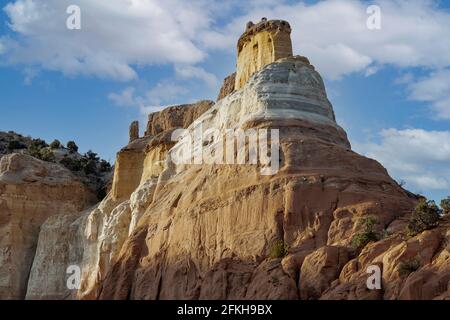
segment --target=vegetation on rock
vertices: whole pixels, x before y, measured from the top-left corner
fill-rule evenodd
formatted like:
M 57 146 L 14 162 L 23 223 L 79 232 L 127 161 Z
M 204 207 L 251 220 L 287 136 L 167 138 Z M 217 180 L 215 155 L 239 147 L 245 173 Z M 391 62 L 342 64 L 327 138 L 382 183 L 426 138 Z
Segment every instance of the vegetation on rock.
M 68 141 L 66 146 L 70 153 L 74 153 L 78 152 L 78 148 L 79 149 L 77 145 L 74 141 Z
M 429 201 L 425 198 L 420 198 L 419 202 L 413 212 L 406 231 L 408 236 L 414 236 L 426 230 L 434 228 L 438 226 L 442 210 L 436 205 L 434 201 Z
M 401 262 L 398 266 L 398 271 L 401 277 L 402 276 L 406 276 L 415 271 L 419 269 L 421 264 L 421 260 L 419 256 L 417 256 L 417 257 L 411 260 Z
M 269 257 L 273 259 L 280 258 L 282 258 L 287 255 L 288 251 L 288 249 L 283 240 L 277 239 L 271 244 L 269 252 Z
M 450 214 L 450 197 L 449 195 L 446 199 L 442 199 L 440 203 L 440 205 L 443 211 L 443 215 L 444 213 L 445 215 Z
M 107 187 L 111 178 L 112 168 L 111 164 L 107 161 L 102 159 L 94 152 L 90 150 L 83 155 L 78 153 L 79 149 L 75 141 L 68 141 L 65 147 L 59 140 L 55 139 L 52 143 L 48 144 L 45 140 L 37 138 L 25 137 L 12 131 L 7 133 L 0 131 L 0 157 L 4 155 L 16 152 L 24 153 L 46 162 L 59 163 L 77 176 L 94 191 L 95 191 L 101 200 L 106 195 Z
M 377 222 L 376 218 L 370 216 L 360 220 L 359 225 L 364 227 L 362 232 L 356 233 L 352 239 L 352 247 L 356 249 L 365 247 L 368 243 L 373 242 L 379 241 L 382 237 L 382 235 L 374 230 L 374 228 Z
M 59 149 L 63 147 L 60 141 L 56 139 L 50 144 L 50 148 L 53 149 Z

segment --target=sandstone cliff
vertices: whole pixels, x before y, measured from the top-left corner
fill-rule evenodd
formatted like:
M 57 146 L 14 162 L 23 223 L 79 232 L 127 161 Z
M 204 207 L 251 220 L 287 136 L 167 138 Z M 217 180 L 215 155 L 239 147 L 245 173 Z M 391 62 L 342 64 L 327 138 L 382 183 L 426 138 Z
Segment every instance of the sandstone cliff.
M 59 166 L 16 154 L 2 157 L 0 168 L 0 298 L 55 299 L 450 299 L 450 215 L 442 217 L 435 228 L 410 236 L 404 231 L 419 197 L 401 188 L 378 162 L 353 152 L 344 130 L 338 125 L 321 76 L 304 56 L 292 56 L 289 24 L 285 21 L 263 19 L 257 24 L 250 23 L 238 42 L 237 72 L 226 78 L 216 103 L 206 101 L 168 108 L 160 112 L 150 114 L 145 135 L 140 138 L 137 122 L 130 126 L 130 143 L 118 152 L 111 191 L 101 202 L 90 208 L 91 194 L 72 174 Z M 81 272 L 79 288 L 72 289 L 67 286 L 68 266 L 78 266 Z M 378 267 L 381 274 L 381 289 L 367 288 L 368 269 Z M 223 152 L 224 136 L 231 132 L 232 139 Z
M 29 273 L 32 264 L 41 224 L 49 217 L 62 213 L 76 213 L 97 201 L 95 194 L 75 177 L 71 172 L 59 165 L 39 160 L 27 155 L 15 154 L 2 156 L 0 163 L 0 299 L 20 299 L 25 297 Z
M 27 298 L 130 299 L 418 299 L 450 298 L 450 279 L 448 242 L 450 237 L 448 216 L 438 227 L 407 239 L 403 231 L 417 199 L 399 186 L 379 163 L 354 153 L 344 131 L 337 123 L 320 76 L 304 57 L 289 57 L 269 64 L 253 75 L 242 89 L 226 94 L 215 104 L 203 102 L 185 107 L 177 107 L 150 115 L 146 136 L 135 140 L 118 153 L 113 188 L 109 195 L 93 209 L 75 215 L 69 214 L 52 217 L 43 225 L 28 285 Z M 279 129 L 280 160 L 278 172 L 272 175 L 261 175 L 262 164 L 174 164 L 169 153 L 182 147 L 171 140 L 169 135 L 178 127 L 193 129 L 199 123 L 206 129 Z M 382 240 L 372 242 L 361 249 L 354 249 L 351 239 L 362 230 L 361 218 L 376 217 L 376 230 L 385 234 Z M 82 270 L 81 286 L 78 291 L 69 291 L 64 285 L 67 276 L 64 270 L 68 263 L 79 265 Z M 383 290 L 368 290 L 366 286 L 368 265 L 378 265 L 382 268 Z M 408 275 L 399 274 L 399 265 L 419 256 L 420 265 Z M 218 141 L 205 141 L 204 148 L 212 146 Z

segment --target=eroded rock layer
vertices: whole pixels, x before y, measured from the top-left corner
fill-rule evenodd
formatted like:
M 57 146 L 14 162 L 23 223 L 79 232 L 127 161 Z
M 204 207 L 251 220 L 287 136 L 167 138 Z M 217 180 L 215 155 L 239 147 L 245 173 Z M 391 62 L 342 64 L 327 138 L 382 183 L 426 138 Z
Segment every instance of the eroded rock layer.
M 343 129 L 337 125 L 320 76 L 304 57 L 289 57 L 268 65 L 253 75 L 242 89 L 228 95 L 215 104 L 197 105 L 199 110 L 176 108 L 151 115 L 146 137 L 134 141 L 119 153 L 113 190 L 108 197 L 92 210 L 77 216 L 70 215 L 51 218 L 43 226 L 37 251 L 43 259 L 35 259 L 28 286 L 29 298 L 129 299 L 449 299 L 449 219 L 443 219 L 439 227 L 408 239 L 402 234 L 417 199 L 399 186 L 379 163 L 353 152 Z M 193 129 L 200 123 L 206 129 L 278 129 L 280 150 L 279 171 L 272 175 L 261 175 L 261 164 L 173 164 L 170 154 L 182 146 L 170 139 L 171 132 L 178 127 Z M 355 250 L 351 243 L 353 236 L 362 231 L 361 219 L 369 216 L 376 218 L 375 230 L 386 235 L 382 240 L 368 244 L 363 250 Z M 67 277 L 62 271 L 67 263 L 77 263 L 82 269 L 81 289 L 73 292 L 60 285 Z M 382 270 L 383 290 L 367 290 L 367 268 L 377 264 Z M 420 265 L 407 276 L 399 273 L 399 264 L 419 256 Z M 54 275 L 42 286 L 42 274 Z M 206 149 L 218 141 L 208 141 L 202 144 Z M 66 243 L 70 243 L 70 250 L 66 250 Z

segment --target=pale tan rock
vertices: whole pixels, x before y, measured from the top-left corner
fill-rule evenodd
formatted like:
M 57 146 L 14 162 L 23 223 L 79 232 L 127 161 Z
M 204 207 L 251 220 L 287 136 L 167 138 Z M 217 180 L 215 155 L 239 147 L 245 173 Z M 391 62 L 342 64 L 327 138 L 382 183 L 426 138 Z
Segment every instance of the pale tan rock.
M 197 118 L 212 106 L 214 103 L 208 100 L 203 100 L 196 103 L 176 106 L 170 107 L 165 109 L 160 112 L 151 113 L 148 117 L 148 123 L 145 135 L 148 136 L 155 136 L 168 130 L 179 128 L 186 128 Z
M 187 165 L 168 167 L 161 173 L 151 202 L 129 238 L 125 241 L 117 260 L 101 283 L 100 298 L 163 299 L 178 298 L 195 299 L 278 298 L 289 299 L 298 297 L 296 282 L 305 256 L 330 242 L 347 246 L 352 235 L 359 230 L 355 225 L 360 218 L 370 214 L 379 216 L 381 225 L 389 223 L 412 208 L 415 202 L 388 175 L 385 169 L 375 161 L 363 157 L 351 151 L 345 134 L 335 122 L 333 112 L 314 70 L 302 58 L 288 58 L 268 66 L 254 76 L 245 88 L 224 98 L 198 118 L 206 128 L 280 128 L 281 170 L 273 176 L 262 176 L 258 167 L 250 165 Z M 289 249 L 289 255 L 270 270 L 269 249 L 275 239 L 282 239 Z M 337 268 L 328 273 L 324 267 L 322 286 L 316 298 L 339 278 L 339 272 L 346 260 L 342 254 Z M 350 222 L 342 231 L 342 236 L 329 230 L 333 223 L 347 217 Z M 297 91 L 294 97 L 277 95 L 274 90 L 275 74 L 279 92 L 288 92 L 287 87 Z M 315 89 L 303 90 L 304 78 L 315 77 Z M 302 102 L 305 97 L 321 106 L 316 109 L 306 109 Z M 291 100 L 290 118 L 284 120 L 283 104 Z M 301 70 L 298 77 L 284 77 L 290 70 Z M 362 297 L 366 280 L 352 297 Z M 337 256 L 329 253 L 330 261 Z M 275 288 L 273 283 L 283 283 Z
M 291 29 L 288 22 L 280 20 L 268 20 L 264 18 L 255 25 L 252 23 L 247 24 L 247 28 L 243 35 L 239 38 L 237 46 L 238 55 L 237 58 L 237 68 L 234 89 L 238 90 L 243 87 L 254 73 L 260 70 L 266 65 L 278 60 L 278 59 L 288 57 L 293 55 L 292 50 L 292 45 L 290 37 Z
M 36 252 L 27 285 L 26 299 L 30 300 L 45 299 L 65 300 L 70 299 L 76 299 L 77 294 L 77 290 L 68 288 L 67 283 L 73 272 L 70 268 L 70 273 L 67 272 L 70 266 L 80 267 L 81 265 L 84 252 L 82 244 L 84 240 L 83 227 L 86 222 L 86 214 L 83 212 L 78 214 L 60 215 L 56 215 L 49 218 L 41 227 Z
M 0 299 L 21 299 L 25 297 L 29 274 L 35 253 L 40 227 L 47 218 L 64 213 L 74 213 L 79 212 L 96 201 L 95 195 L 68 170 L 59 165 L 41 161 L 30 156 L 19 154 L 11 154 L 2 157 L 0 161 L 0 292 Z
M 344 247 L 326 246 L 317 250 L 306 257 L 302 265 L 300 273 L 300 297 L 305 300 L 319 298 L 322 294 L 330 285 L 333 280 L 337 279 L 341 270 L 349 259 L 349 251 Z
M 193 105 L 172 107 L 149 116 L 146 137 L 134 141 L 119 153 L 112 193 L 95 208 L 77 220 L 84 236 L 75 241 L 82 255 L 81 264 L 83 271 L 81 289 L 76 293 L 79 299 L 410 299 L 448 299 L 448 251 L 444 242 L 448 236 L 448 221 L 444 219 L 439 227 L 406 240 L 403 231 L 417 198 L 399 186 L 379 163 L 352 152 L 345 132 L 336 122 L 332 106 L 327 97 L 322 79 L 305 57 L 295 56 L 267 62 L 263 59 L 254 63 L 255 72 L 240 89 L 225 96 L 216 103 L 202 102 Z M 261 175 L 261 165 L 205 164 L 199 165 L 176 164 L 171 161 L 171 153 L 182 148 L 169 137 L 176 128 L 192 129 L 199 121 L 205 130 L 276 128 L 280 130 L 280 170 L 273 175 Z M 377 218 L 376 230 L 392 232 L 380 241 L 369 243 L 360 252 L 351 247 L 351 238 L 363 229 L 358 222 L 367 215 Z M 378 265 L 382 273 L 382 290 L 368 290 L 367 285 L 367 267 Z M 399 276 L 398 266 L 402 261 L 418 255 L 423 259 L 420 268 L 406 277 Z M 268 39 L 264 23 L 258 26 L 249 25 L 249 36 L 261 32 L 261 41 Z M 44 240 L 39 246 L 53 259 L 58 260 L 60 252 L 47 247 Z M 56 274 L 60 272 L 38 260 L 33 268 Z M 271 248 L 281 241 L 285 249 L 274 258 Z M 57 283 L 47 283 L 45 288 L 57 288 Z M 33 281 L 33 292 L 38 292 L 39 285 Z M 261 61 L 261 70 L 256 69 Z

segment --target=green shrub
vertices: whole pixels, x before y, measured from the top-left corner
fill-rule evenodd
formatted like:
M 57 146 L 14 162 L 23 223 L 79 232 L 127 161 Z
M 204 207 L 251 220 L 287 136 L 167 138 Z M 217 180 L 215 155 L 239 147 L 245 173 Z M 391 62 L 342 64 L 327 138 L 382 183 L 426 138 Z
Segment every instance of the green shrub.
M 282 258 L 287 255 L 288 251 L 288 249 L 287 247 L 282 240 L 278 239 L 274 241 L 270 247 L 269 253 L 269 257 L 274 259 L 277 258 Z
M 105 160 L 101 160 L 100 163 L 100 171 L 103 172 L 107 172 L 111 171 L 111 164 Z
M 435 203 L 434 201 L 428 201 L 424 198 L 421 198 L 418 204 L 414 210 L 411 217 L 407 227 L 407 236 L 414 236 L 426 230 L 428 230 L 438 226 L 440 216 L 442 212 Z
M 440 205 L 443 211 L 443 214 L 450 214 L 450 196 L 449 196 L 445 199 L 441 200 Z
M 87 175 L 92 174 L 96 174 L 97 172 L 97 162 L 94 160 L 87 160 L 84 165 L 83 168 L 85 174 Z
M 85 154 L 86 159 L 92 160 L 96 162 L 100 160 L 100 159 L 97 155 L 97 153 L 95 153 L 90 150 Z
M 47 143 L 43 140 L 39 139 L 33 139 L 28 148 L 28 153 L 32 156 L 38 158 L 42 157 L 41 156 L 41 150 L 44 148 L 48 147 Z
M 21 149 L 25 149 L 26 147 L 26 145 L 21 142 L 17 140 L 13 140 L 9 142 L 7 148 L 8 152 L 13 152 L 15 150 Z
M 43 148 L 42 150 L 41 148 L 38 158 L 44 161 L 51 162 L 55 162 L 56 159 L 54 154 L 52 150 L 49 148 Z
M 56 139 L 50 144 L 50 148 L 53 150 L 62 148 L 62 145 L 60 141 Z
M 406 276 L 420 268 L 421 262 L 420 257 L 417 257 L 413 259 L 408 261 L 400 262 L 400 264 L 398 266 L 398 271 L 401 277 L 402 276 Z
M 364 226 L 364 228 L 362 232 L 355 234 L 355 235 L 352 239 L 352 246 L 357 249 L 365 247 L 368 243 L 373 242 L 375 242 L 381 239 L 381 235 L 378 233 L 374 231 L 374 227 L 377 222 L 377 220 L 373 217 L 368 217 L 361 219 L 359 223 L 360 225 Z
M 68 169 L 72 171 L 76 171 L 76 172 L 80 171 L 83 167 L 81 161 L 79 160 L 73 159 L 69 157 L 65 157 L 59 162 Z
M 74 141 L 70 141 L 68 142 L 67 143 L 67 149 L 71 152 L 69 153 L 74 153 L 78 152 L 78 147 Z

